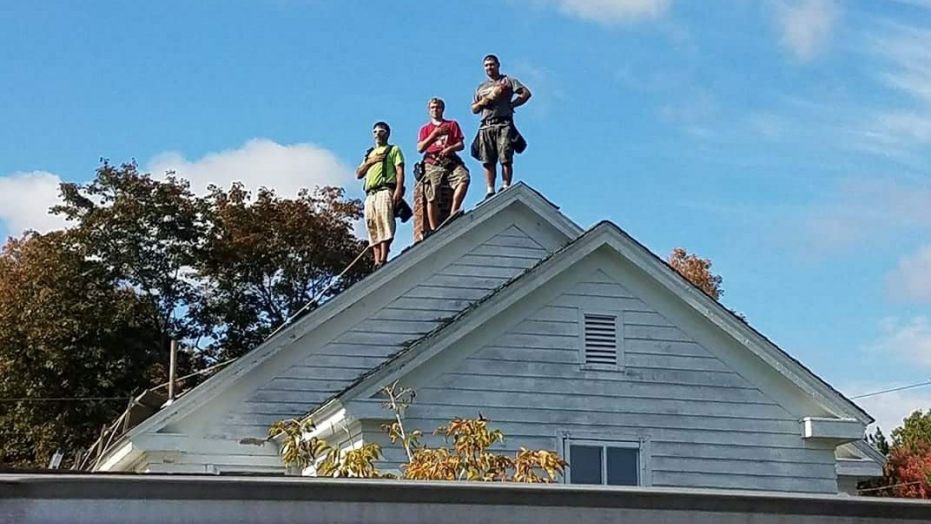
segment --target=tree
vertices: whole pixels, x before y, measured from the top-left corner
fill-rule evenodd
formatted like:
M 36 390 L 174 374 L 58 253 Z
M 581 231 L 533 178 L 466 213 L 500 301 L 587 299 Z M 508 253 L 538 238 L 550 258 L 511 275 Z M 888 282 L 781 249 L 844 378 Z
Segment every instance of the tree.
M 198 251 L 196 270 L 201 279 L 200 296 L 194 315 L 207 337 L 213 340 L 212 349 L 223 358 L 239 356 L 258 344 L 274 329 L 316 297 L 321 302 L 337 294 L 372 271 L 370 259 L 360 260 L 340 278 L 336 278 L 365 248 L 365 244 L 353 235 L 353 223 L 362 217 L 361 201 L 345 199 L 343 189 L 328 187 L 312 191 L 302 190 L 295 199 L 281 199 L 271 190 L 262 187 L 254 198 L 239 184 L 235 184 L 228 192 L 213 187 L 206 200 L 209 217 L 204 244 Z
M 277 197 L 274 191 L 262 187 L 254 198 L 240 183 L 225 191 L 213 186 L 206 197 L 194 196 L 187 181 L 168 174 L 163 181 L 139 172 L 134 162 L 116 166 L 105 161 L 98 169 L 94 180 L 86 185 L 62 184 L 62 203 L 52 209 L 74 223 L 72 230 L 77 240 L 105 264 L 114 283 L 129 285 L 152 305 L 153 319 L 160 328 L 161 347 L 167 356 L 170 339 L 186 340 L 194 347 L 204 338 L 209 351 L 186 355 L 191 360 L 238 357 L 262 342 L 268 334 L 333 283 L 319 302 L 333 296 L 372 271 L 369 259 L 358 262 L 340 279 L 335 278 L 366 246 L 353 235 L 353 223 L 361 217 L 361 201 L 345 199 L 343 189 L 328 187 L 301 191 L 295 200 Z
M 359 201 L 345 199 L 340 188 L 327 188 L 303 192 L 295 199 L 284 199 L 263 188 L 254 200 L 239 184 L 226 192 L 213 188 L 208 196 L 194 195 L 186 181 L 169 174 L 161 180 L 139 171 L 133 162 L 117 166 L 104 161 L 89 184 L 62 184 L 61 203 L 52 209 L 70 221 L 68 230 L 9 241 L 0 258 L 0 398 L 27 399 L 0 403 L 2 464 L 42 468 L 59 445 L 71 455 L 79 447 L 86 447 L 95 439 L 104 423 L 114 420 L 134 392 L 166 381 L 170 339 L 186 341 L 187 350 L 179 355 L 179 375 L 205 365 L 214 358 L 239 356 L 259 344 L 269 332 L 333 283 L 320 300 L 333 296 L 371 271 L 371 261 L 363 258 L 341 278 L 335 278 L 365 247 L 352 233 L 352 225 L 362 215 Z M 36 398 L 108 397 L 99 401 L 35 400 Z M 207 352 L 197 347 L 204 336 Z
M 910 447 L 893 447 L 890 452 L 885 469 L 884 480 L 892 495 L 896 497 L 931 499 L 931 447 L 926 442 Z
M 916 410 L 904 420 L 902 425 L 891 432 L 892 441 L 884 478 L 890 487 L 893 496 L 924 499 L 931 498 L 931 411 Z
M 875 432 L 867 435 L 867 442 L 871 445 L 878 451 L 884 455 L 888 455 L 890 450 L 889 442 L 881 430 L 881 428 L 877 426 Z
M 892 440 L 892 448 L 902 448 L 913 451 L 926 447 L 931 446 L 931 408 L 926 413 L 922 410 L 916 410 L 908 417 L 903 420 L 903 424 L 899 427 L 894 429 L 891 434 Z
M 150 384 L 160 357 L 156 346 L 152 342 L 158 332 L 147 303 L 130 288 L 113 286 L 108 277 L 108 268 L 100 261 L 90 257 L 70 233 L 54 232 L 46 235 L 29 234 L 20 239 L 10 239 L 0 253 L 0 399 L 0 446 L 0 462 L 3 466 L 30 467 L 44 466 L 57 448 L 73 453 L 96 439 L 102 425 L 109 422 L 124 409 L 130 396 Z
M 723 281 L 722 277 L 711 272 L 712 262 L 708 259 L 703 259 L 694 254 L 689 254 L 684 248 L 674 248 L 669 257 L 668 262 L 671 267 L 713 299 L 718 300 L 723 295 L 724 291 L 721 286 Z
M 165 181 L 154 180 L 149 174 L 139 173 L 135 162 L 115 166 L 105 161 L 97 170 L 95 179 L 85 186 L 66 182 L 61 185 L 62 204 L 52 207 L 52 212 L 62 215 L 73 224 L 69 232 L 89 255 L 99 260 L 107 270 L 107 277 L 117 285 L 130 287 L 149 304 L 152 323 L 159 328 L 158 338 L 162 353 L 167 361 L 170 340 L 189 338 L 197 332 L 184 314 L 197 300 L 195 278 L 189 271 L 196 263 L 195 254 L 204 237 L 206 208 L 191 192 L 187 181 L 168 176 Z
M 891 432 L 892 444 L 886 443 L 887 461 L 882 479 L 858 485 L 864 495 L 889 496 L 926 499 L 931 498 L 931 411 L 916 410 L 904 420 L 902 425 Z M 878 443 L 877 449 L 883 451 L 882 447 L 886 440 L 878 428 L 876 434 L 867 439 Z
M 415 398 L 413 390 L 394 383 L 382 390 L 386 398 L 385 407 L 393 413 L 395 422 L 382 426 L 393 444 L 400 443 L 408 458 L 407 463 L 401 465 L 401 478 L 412 480 L 448 480 L 507 481 L 531 483 L 545 483 L 554 481 L 562 473 L 568 464 L 555 452 L 547 450 L 530 450 L 523 447 L 512 457 L 489 451 L 494 445 L 504 441 L 503 432 L 489 428 L 489 421 L 480 415 L 475 419 L 454 419 L 434 432 L 452 446 L 429 447 L 423 444 L 421 431 L 409 431 L 403 424 L 403 414 Z M 316 437 L 304 437 L 316 427 L 310 419 L 299 421 L 293 419 L 274 423 L 269 429 L 269 438 L 282 438 L 281 456 L 286 465 L 303 469 L 313 463 L 318 477 L 395 478 L 390 474 L 379 472 L 374 463 L 382 458 L 381 447 L 375 443 L 367 443 L 359 448 L 343 452 Z

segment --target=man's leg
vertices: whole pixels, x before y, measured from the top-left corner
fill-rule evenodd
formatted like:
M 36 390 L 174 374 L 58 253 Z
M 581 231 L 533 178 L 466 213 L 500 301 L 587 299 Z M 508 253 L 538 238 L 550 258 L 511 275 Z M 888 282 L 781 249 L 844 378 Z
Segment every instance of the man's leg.
M 487 188 L 486 193 L 486 197 L 495 194 L 496 163 L 492 162 L 490 163 L 484 163 L 483 166 L 485 174 Z
M 439 207 L 437 203 L 436 199 L 432 200 L 427 200 L 427 214 L 429 229 L 432 231 L 436 229 L 439 225 L 438 214 L 439 216 Z
M 451 208 L 450 215 L 454 215 L 461 211 L 463 202 L 469 186 L 470 178 L 468 170 L 464 165 L 460 164 L 454 168 L 450 174 L 450 182 L 454 189 Z
M 374 264 L 376 268 L 381 265 L 381 248 L 382 244 L 380 243 L 372 245 L 373 260 Z
M 427 163 L 425 169 L 424 193 L 427 203 L 427 222 L 431 231 L 435 230 L 440 224 L 439 216 L 438 195 L 444 172 L 443 169 L 436 165 Z
M 510 140 L 511 134 L 511 125 L 499 127 L 499 132 L 496 138 L 496 146 L 498 155 L 498 159 L 502 167 L 502 189 L 507 189 L 510 185 L 512 181 L 513 169 L 513 148 Z
M 392 241 L 391 239 L 390 239 L 382 243 L 382 260 L 381 264 L 383 265 L 387 262 Z

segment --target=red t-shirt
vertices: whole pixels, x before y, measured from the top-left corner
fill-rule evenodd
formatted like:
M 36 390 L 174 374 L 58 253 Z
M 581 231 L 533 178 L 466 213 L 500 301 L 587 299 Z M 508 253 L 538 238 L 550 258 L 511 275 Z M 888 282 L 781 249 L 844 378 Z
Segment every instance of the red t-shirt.
M 418 142 L 424 141 L 436 127 L 447 127 L 449 132 L 445 135 L 440 137 L 429 145 L 424 153 L 437 153 L 444 149 L 449 145 L 464 142 L 464 136 L 457 122 L 453 120 L 445 120 L 438 126 L 433 124 L 431 120 L 420 129 L 418 137 Z

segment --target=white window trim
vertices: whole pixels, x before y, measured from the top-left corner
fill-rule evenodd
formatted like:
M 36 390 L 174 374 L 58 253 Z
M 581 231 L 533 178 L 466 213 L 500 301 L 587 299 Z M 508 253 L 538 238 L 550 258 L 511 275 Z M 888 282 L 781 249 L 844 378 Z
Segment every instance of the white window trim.
M 571 444 L 634 449 L 639 449 L 638 460 L 638 486 L 645 487 L 652 486 L 651 441 L 649 437 L 644 435 L 622 434 L 610 434 L 587 432 L 577 432 L 559 431 L 557 437 L 562 457 L 568 461 L 570 457 L 570 448 Z M 603 485 L 607 485 L 606 462 L 606 453 L 602 453 L 602 473 Z M 566 484 L 571 484 L 571 462 L 562 480 Z
M 579 361 L 583 370 L 598 371 L 624 371 L 624 326 L 623 311 L 617 310 L 597 310 L 582 308 L 578 308 L 579 334 Z M 610 316 L 615 317 L 615 324 L 616 362 L 614 365 L 606 364 L 594 364 L 586 362 L 585 319 L 585 315 L 591 315 Z

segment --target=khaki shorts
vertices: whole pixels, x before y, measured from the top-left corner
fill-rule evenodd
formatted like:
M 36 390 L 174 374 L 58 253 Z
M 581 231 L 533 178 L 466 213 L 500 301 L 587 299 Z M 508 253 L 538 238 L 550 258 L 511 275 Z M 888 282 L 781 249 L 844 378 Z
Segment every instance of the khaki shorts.
M 392 240 L 394 236 L 396 228 L 396 224 L 393 207 L 392 192 L 389 188 L 368 194 L 365 199 L 364 206 L 364 216 L 369 238 L 370 245 L 375 245 Z
M 423 180 L 424 190 L 424 195 L 429 202 L 434 202 L 436 198 L 437 189 L 443 182 L 444 177 L 455 191 L 460 185 L 469 183 L 470 178 L 468 169 L 461 162 L 448 168 L 433 164 L 425 163 L 425 175 Z

